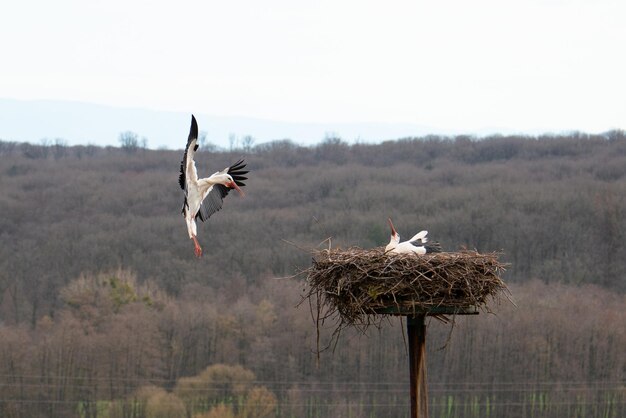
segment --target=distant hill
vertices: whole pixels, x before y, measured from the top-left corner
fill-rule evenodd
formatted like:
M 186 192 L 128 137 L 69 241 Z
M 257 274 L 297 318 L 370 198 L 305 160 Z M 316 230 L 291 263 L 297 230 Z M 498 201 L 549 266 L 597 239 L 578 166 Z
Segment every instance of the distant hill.
M 40 143 L 43 138 L 51 140 L 61 138 L 69 145 L 80 145 L 119 146 L 118 136 L 121 132 L 131 131 L 147 139 L 148 147 L 154 149 L 164 147 L 171 149 L 182 148 L 186 140 L 186 133 L 192 108 L 188 113 L 159 111 L 136 108 L 125 108 L 78 102 L 45 100 L 27 101 L 0 98 L 0 140 L 22 142 Z M 252 136 L 257 144 L 282 139 L 289 139 L 301 145 L 318 144 L 327 134 L 336 135 L 347 141 L 379 142 L 385 140 L 432 134 L 452 135 L 460 132 L 410 124 L 370 123 L 297 123 L 266 120 L 244 117 L 222 117 L 195 113 L 202 131 L 207 132 L 207 141 L 221 147 L 228 147 L 231 134 L 241 138 L 248 135 Z

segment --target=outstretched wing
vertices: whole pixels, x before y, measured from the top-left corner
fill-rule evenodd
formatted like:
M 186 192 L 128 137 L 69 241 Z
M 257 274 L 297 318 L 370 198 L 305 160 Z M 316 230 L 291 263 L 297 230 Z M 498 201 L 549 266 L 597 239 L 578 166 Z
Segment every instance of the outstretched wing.
M 205 221 L 213 214 L 221 209 L 223 204 L 223 200 L 228 194 L 231 189 L 221 184 L 215 184 L 210 189 L 203 201 L 196 217 L 203 221 Z M 246 165 L 242 159 L 219 173 L 229 174 L 237 185 L 241 187 L 245 186 L 244 180 L 248 180 L 245 176 L 249 171 L 244 169 Z
M 188 184 L 191 179 L 197 181 L 197 172 L 194 159 L 194 154 L 198 147 L 197 141 L 198 131 L 198 126 L 195 117 L 192 115 L 190 130 L 187 143 L 182 161 L 180 166 L 179 183 L 180 187 L 184 190 L 184 201 L 182 211 L 183 215 L 188 204 L 187 198 L 188 196 Z
M 187 177 L 188 174 L 197 180 L 197 173 L 194 160 L 193 160 L 195 151 L 198 149 L 197 139 L 198 135 L 198 126 L 195 118 L 192 114 L 191 126 L 185 151 L 180 167 L 179 184 L 182 189 L 186 191 Z
M 427 237 L 428 231 L 424 230 L 422 230 L 417 234 L 407 241 L 415 245 L 422 245 L 429 241 Z

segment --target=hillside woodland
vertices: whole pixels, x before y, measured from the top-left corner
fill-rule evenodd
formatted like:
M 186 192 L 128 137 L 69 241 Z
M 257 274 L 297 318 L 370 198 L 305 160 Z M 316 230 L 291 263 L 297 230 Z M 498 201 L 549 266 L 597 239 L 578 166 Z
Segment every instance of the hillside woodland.
M 432 320 L 429 326 L 429 378 L 432 417 L 536 416 L 549 417 L 617 417 L 626 415 L 626 308 L 626 135 L 620 130 L 597 136 L 580 134 L 534 137 L 430 137 L 351 145 L 332 137 L 313 147 L 300 147 L 287 139 L 231 151 L 199 151 L 196 160 L 201 177 L 220 170 L 243 156 L 251 169 L 243 198 L 231 192 L 220 211 L 198 227 L 204 256 L 197 260 L 181 214 L 183 196 L 177 181 L 182 150 L 150 150 L 146 148 L 45 145 L 0 142 L 0 417 L 202 417 L 395 417 L 408 415 L 408 370 L 404 324 L 395 318 L 364 334 L 347 331 L 318 356 L 317 331 L 309 304 L 300 304 L 305 283 L 297 273 L 310 265 L 312 248 L 357 246 L 370 249 L 389 242 L 388 216 L 406 239 L 423 228 L 449 252 L 462 248 L 502 252 L 501 260 L 511 264 L 504 275 L 515 303 L 493 301 L 491 313 L 456 319 L 453 325 Z M 330 342 L 334 324 L 328 322 L 320 330 L 321 348 Z

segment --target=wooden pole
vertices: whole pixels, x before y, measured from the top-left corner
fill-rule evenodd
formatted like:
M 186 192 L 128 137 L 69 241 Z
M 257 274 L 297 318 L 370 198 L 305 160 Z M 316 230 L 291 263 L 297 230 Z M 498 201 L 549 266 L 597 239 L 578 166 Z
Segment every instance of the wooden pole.
M 428 398 L 426 376 L 426 348 L 425 341 L 426 337 L 425 314 L 419 314 L 415 316 L 407 316 L 407 331 L 409 344 L 410 382 L 411 413 L 410 418 L 428 418 Z

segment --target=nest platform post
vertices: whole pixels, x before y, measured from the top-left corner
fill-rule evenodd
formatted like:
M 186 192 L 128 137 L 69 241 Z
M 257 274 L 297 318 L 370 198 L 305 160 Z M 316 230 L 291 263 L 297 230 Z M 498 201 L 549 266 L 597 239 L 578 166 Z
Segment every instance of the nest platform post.
M 407 316 L 407 331 L 409 347 L 410 387 L 411 411 L 411 418 L 423 418 L 428 417 L 428 400 L 426 374 L 426 336 L 425 315 L 421 314 L 414 316 Z
M 390 307 L 382 309 L 376 309 L 376 314 L 381 315 L 401 315 L 406 317 L 409 355 L 410 381 L 410 393 L 411 409 L 410 418 L 429 418 L 426 355 L 426 316 L 445 317 L 456 315 L 477 315 L 479 312 L 475 306 L 457 307 L 459 306 L 437 306 L 429 309 L 410 307 L 401 308 L 397 307 Z

